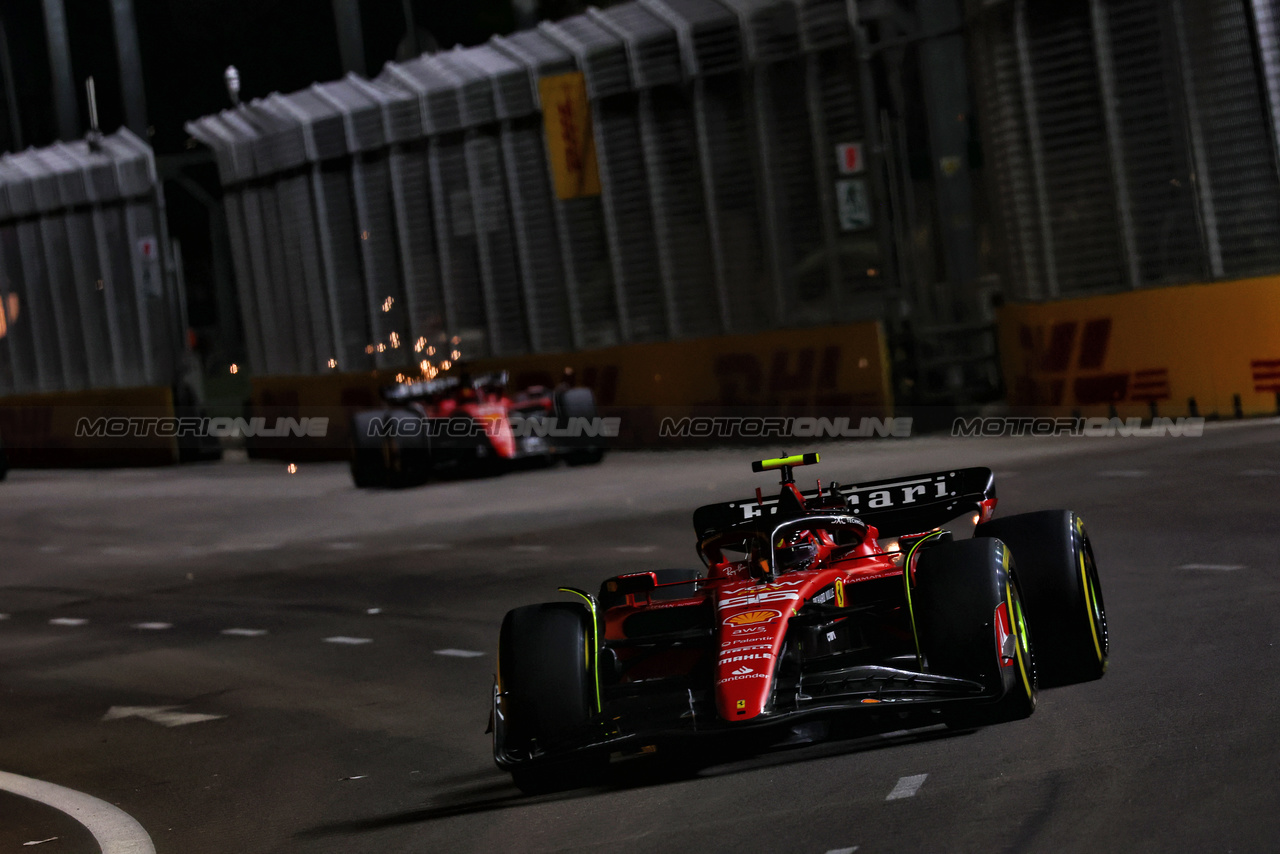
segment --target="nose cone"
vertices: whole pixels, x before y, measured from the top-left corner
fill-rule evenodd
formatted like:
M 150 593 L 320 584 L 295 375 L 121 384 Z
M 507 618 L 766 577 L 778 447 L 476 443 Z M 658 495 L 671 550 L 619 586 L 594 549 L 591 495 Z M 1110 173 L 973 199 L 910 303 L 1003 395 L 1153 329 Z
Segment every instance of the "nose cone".
M 785 636 L 788 621 L 800 601 L 804 580 L 798 579 L 769 585 L 747 584 L 723 588 L 718 592 L 717 603 L 719 653 L 715 671 L 717 709 L 721 718 L 729 722 L 752 720 L 762 713 L 770 696 L 775 668 Z

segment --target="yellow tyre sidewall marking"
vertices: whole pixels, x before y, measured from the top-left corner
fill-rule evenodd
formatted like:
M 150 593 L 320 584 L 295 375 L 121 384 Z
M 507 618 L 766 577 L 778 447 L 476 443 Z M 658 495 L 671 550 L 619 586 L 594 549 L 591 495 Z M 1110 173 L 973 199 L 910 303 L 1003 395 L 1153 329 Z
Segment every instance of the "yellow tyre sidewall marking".
M 1076 516 L 1075 525 L 1079 538 L 1079 564 L 1083 595 L 1094 648 L 1097 659 L 1100 663 L 1105 660 L 1099 638 L 1093 590 L 1087 575 L 1084 553 L 1084 532 L 1082 520 Z
M 1022 640 L 1014 606 L 1009 582 L 1006 580 L 1006 606 L 1009 613 L 1010 628 L 1014 635 L 1015 643 L 1015 651 L 1022 683 L 1029 699 L 1033 699 L 1033 691 L 1031 681 L 1028 674 L 1022 651 Z

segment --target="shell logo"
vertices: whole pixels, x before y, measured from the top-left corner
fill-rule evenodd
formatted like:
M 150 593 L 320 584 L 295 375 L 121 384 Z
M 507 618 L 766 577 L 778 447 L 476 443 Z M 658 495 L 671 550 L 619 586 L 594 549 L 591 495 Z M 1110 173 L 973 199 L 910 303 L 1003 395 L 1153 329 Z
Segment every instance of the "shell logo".
M 778 610 L 767 609 L 769 610 L 758 610 L 745 612 L 733 615 L 725 619 L 724 624 L 728 626 L 744 626 L 770 622 L 782 616 Z

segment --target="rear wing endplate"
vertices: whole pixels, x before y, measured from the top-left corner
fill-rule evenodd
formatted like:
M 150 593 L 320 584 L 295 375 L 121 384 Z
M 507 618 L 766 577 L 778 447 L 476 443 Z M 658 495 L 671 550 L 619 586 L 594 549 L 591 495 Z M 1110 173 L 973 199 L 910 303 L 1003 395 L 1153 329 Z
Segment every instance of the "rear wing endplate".
M 880 537 L 890 537 L 930 530 L 969 512 L 980 512 L 982 502 L 996 498 L 993 473 L 986 467 L 974 467 L 839 486 L 838 491 L 849 501 L 848 511 L 879 530 Z M 701 506 L 693 514 L 695 532 L 701 538 L 734 525 L 758 519 L 762 521 L 778 516 L 779 498 L 774 496 Z M 806 502 L 819 498 L 817 489 L 801 492 Z M 824 490 L 824 504 L 830 490 Z M 828 506 L 818 512 L 832 512 Z

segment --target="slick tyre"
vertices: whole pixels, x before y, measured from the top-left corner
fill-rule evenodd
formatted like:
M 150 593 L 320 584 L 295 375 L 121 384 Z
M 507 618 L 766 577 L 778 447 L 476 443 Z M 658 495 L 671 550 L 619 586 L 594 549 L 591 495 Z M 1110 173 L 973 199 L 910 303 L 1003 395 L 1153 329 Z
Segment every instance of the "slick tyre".
M 370 429 L 371 422 L 385 413 L 379 412 L 362 412 L 352 416 L 350 428 L 351 434 L 349 463 L 353 481 L 357 488 L 386 487 L 388 474 L 385 468 L 381 438 L 371 436 Z
M 976 527 L 974 537 L 997 537 L 1009 546 L 1017 563 L 1028 619 L 1037 640 L 1038 663 L 1044 685 L 1065 685 L 1098 679 L 1105 673 L 1109 655 L 1107 618 L 1096 564 L 1087 532 L 1079 516 L 1068 510 L 1052 510 L 1010 516 L 983 524 Z
M 564 758 L 556 757 L 557 750 L 572 747 L 584 734 L 594 707 L 594 676 L 589 669 L 591 657 L 589 617 L 585 609 L 575 603 L 550 603 L 516 608 L 507 614 L 502 625 L 499 648 L 499 684 L 508 710 L 503 747 L 507 754 L 530 757 L 511 768 L 515 784 L 527 794 L 566 788 L 585 782 L 600 765 L 598 756 L 574 754 Z
M 1035 657 L 1015 570 L 1005 545 L 993 538 L 941 543 L 923 550 L 916 567 L 911 603 L 920 643 L 930 673 L 973 680 L 984 685 L 984 695 L 995 700 L 973 705 L 957 703 L 948 720 L 955 726 L 976 726 L 1026 718 L 1034 711 L 1037 699 Z
M 570 388 L 556 392 L 554 396 L 555 410 L 559 425 L 563 428 L 567 426 L 571 419 L 584 419 L 588 421 L 597 417 L 597 411 L 593 392 L 586 388 Z M 577 438 L 566 439 L 564 459 L 569 466 L 589 465 L 599 463 L 604 457 L 604 447 L 596 443 L 601 440 L 587 436 Z
M 423 434 L 421 416 L 410 410 L 387 410 L 357 413 L 352 420 L 352 442 L 350 462 L 353 481 L 358 488 L 378 487 L 401 488 L 421 485 L 429 479 L 431 470 L 431 455 L 428 437 Z M 388 429 L 395 424 L 396 430 Z

